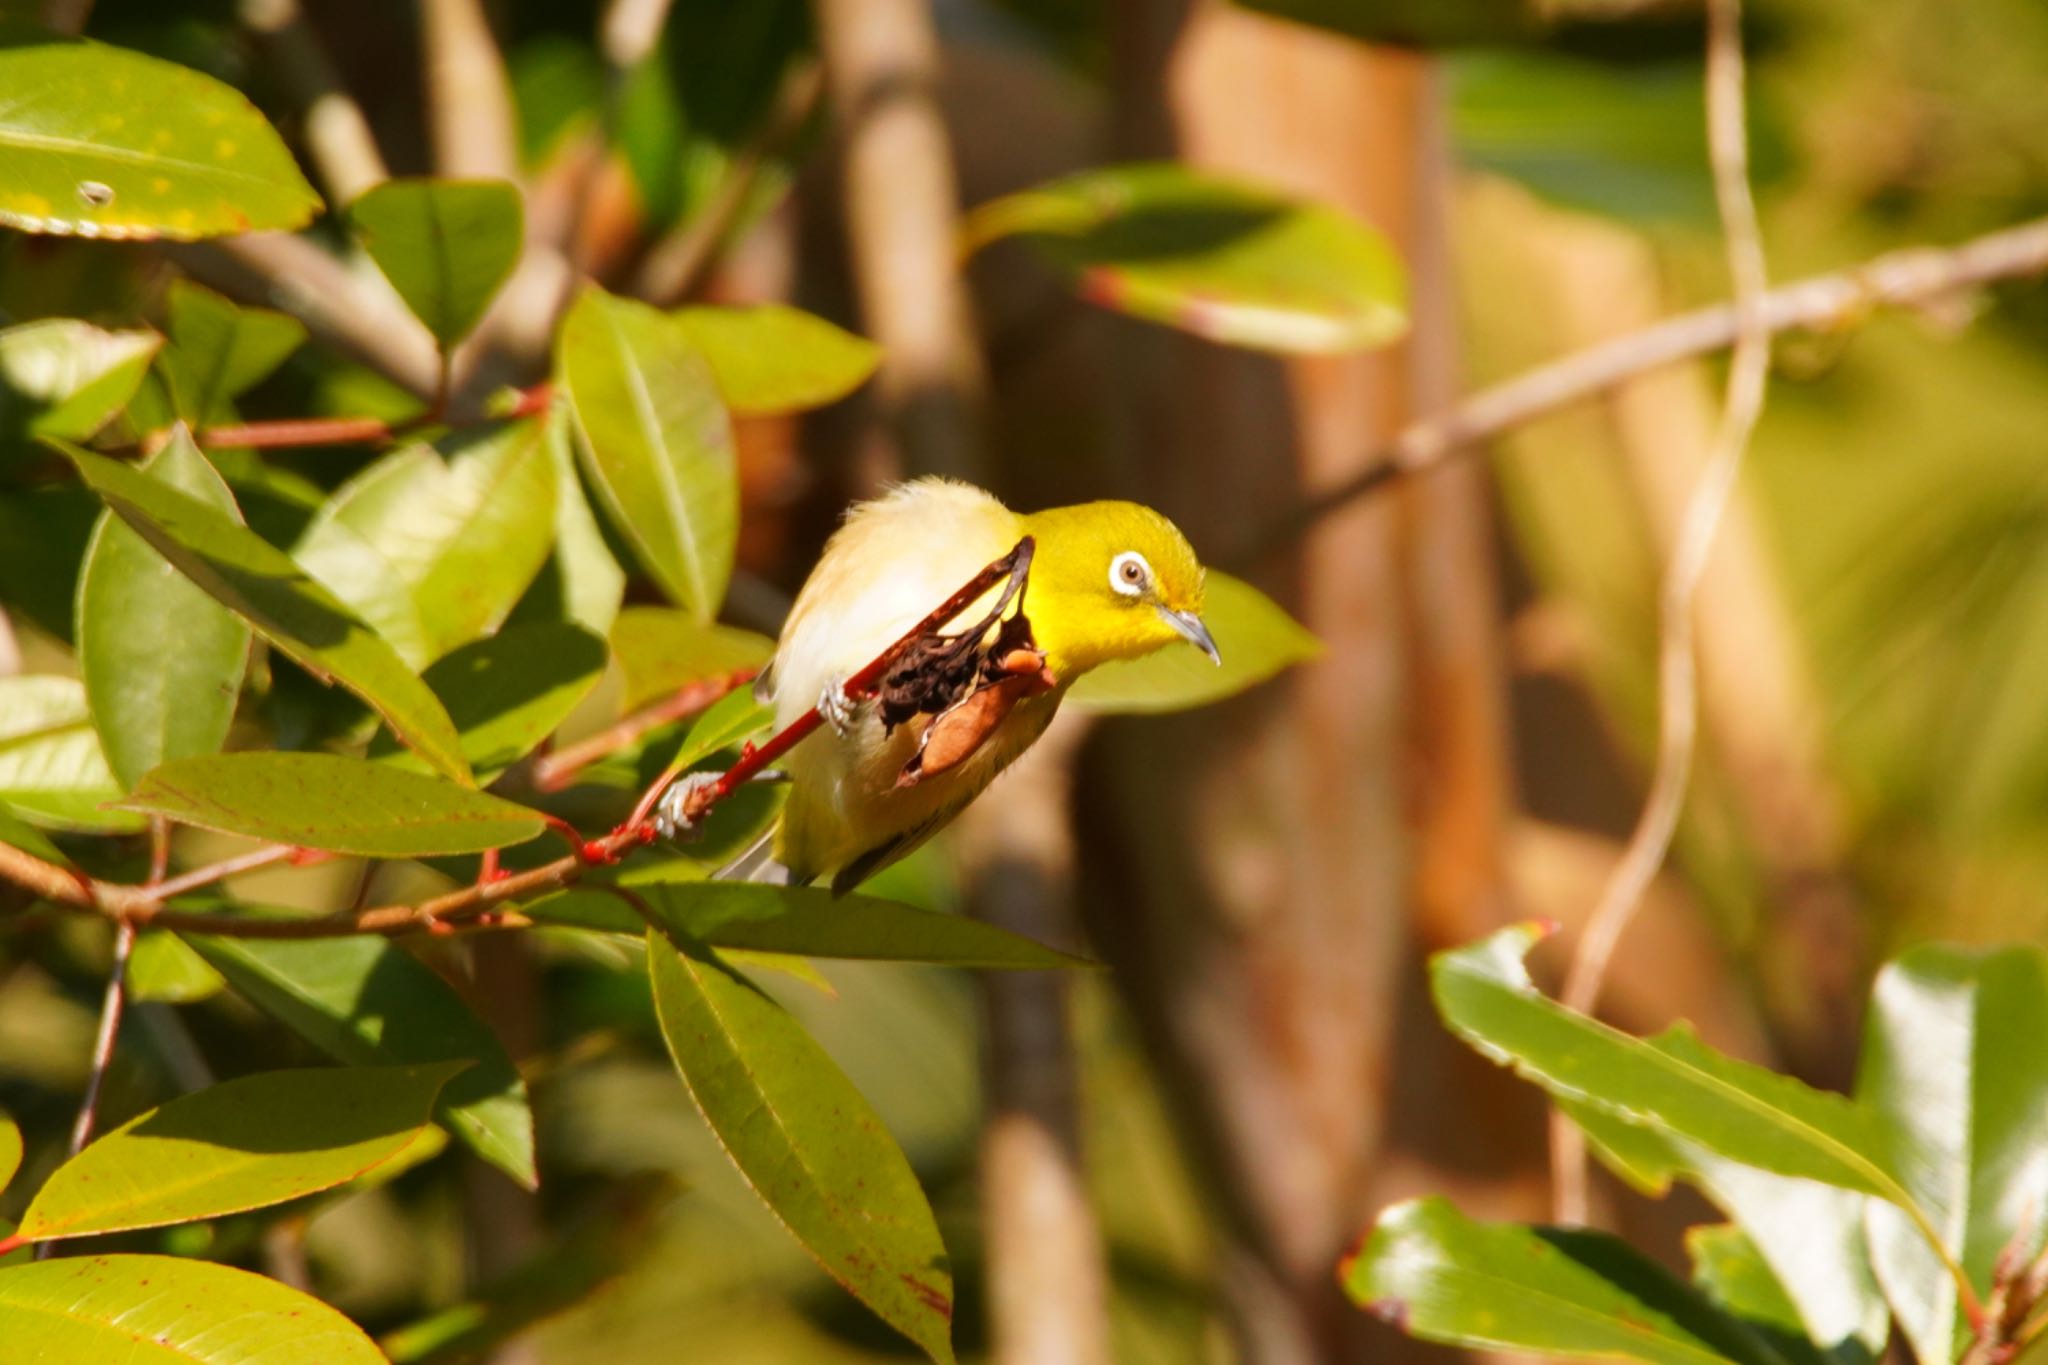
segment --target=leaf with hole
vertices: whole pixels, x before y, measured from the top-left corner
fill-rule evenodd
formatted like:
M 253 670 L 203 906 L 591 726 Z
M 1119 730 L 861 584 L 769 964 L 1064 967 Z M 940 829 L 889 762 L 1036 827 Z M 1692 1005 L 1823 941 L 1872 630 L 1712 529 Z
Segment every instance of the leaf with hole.
M 361 759 L 321 753 L 252 751 L 200 756 L 170 762 L 150 772 L 121 804 L 124 808 L 178 822 L 287 845 L 376 858 L 406 858 L 474 852 L 522 843 L 541 834 L 545 824 L 539 812 L 435 777 Z
M 385 181 L 364 193 L 347 210 L 351 226 L 364 247 L 416 317 L 424 323 L 446 353 L 470 333 L 518 261 L 523 245 L 523 203 L 517 187 L 507 181 L 410 178 Z
M 266 1072 L 226 1081 L 147 1111 L 95 1141 L 52 1174 L 26 1209 L 16 1235 L 34 1241 L 189 1222 L 274 1205 L 347 1183 L 403 1152 L 429 1123 L 436 1096 L 463 1063 L 409 1067 L 339 1068 Z
M 1318 658 L 1323 644 L 1262 592 L 1240 580 L 1212 569 L 1207 575 L 1203 619 L 1218 647 L 1220 666 L 1192 645 L 1173 643 L 1141 659 L 1106 664 L 1083 676 L 1071 689 L 1070 701 L 1089 711 L 1116 714 L 1138 714 L 1176 711 L 1210 704 L 1251 688 L 1292 666 Z

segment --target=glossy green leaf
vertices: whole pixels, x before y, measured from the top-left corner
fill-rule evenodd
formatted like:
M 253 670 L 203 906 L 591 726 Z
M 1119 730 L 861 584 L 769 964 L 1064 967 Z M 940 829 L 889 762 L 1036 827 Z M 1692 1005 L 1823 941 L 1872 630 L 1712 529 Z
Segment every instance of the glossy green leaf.
M 9 444 L 40 435 L 82 440 L 94 434 L 131 400 L 164 340 L 152 331 L 107 331 L 80 320 L 59 318 L 30 322 L 0 330 L 0 444 Z
M 435 1112 L 451 1132 L 485 1159 L 531 1189 L 536 1183 L 532 1117 L 523 1080 L 498 1039 L 439 975 L 396 945 L 382 939 L 270 940 L 190 935 L 185 941 L 245 999 L 339 1061 L 358 1067 L 460 1060 L 475 1063 L 442 1090 Z
M 261 308 L 245 308 L 201 286 L 178 279 L 171 284 L 168 311 L 169 343 L 163 359 L 178 417 L 193 425 L 212 424 L 232 419 L 231 402 L 273 372 L 306 340 L 305 326 L 288 315 Z
M 71 866 L 71 860 L 43 832 L 0 803 L 0 842 L 29 853 L 48 862 L 63 866 Z
M 119 799 L 122 791 L 109 766 L 91 722 L 85 685 L 74 679 L 48 676 L 21 676 L 0 679 L 0 798 L 16 815 L 44 826 L 92 832 L 132 832 L 144 827 L 139 817 L 104 808 L 106 803 Z
M 1337 352 L 1390 343 L 1407 329 L 1406 276 L 1390 246 L 1376 231 L 1328 206 L 1299 201 L 1261 187 L 1206 175 L 1169 162 L 1100 168 L 999 199 L 971 213 L 963 231 L 972 246 L 1019 234 L 1074 278 L 1083 297 L 1104 307 L 1165 324 L 1226 344 L 1286 352 Z
M 457 180 L 417 178 L 388 180 L 367 191 L 348 208 L 351 225 L 364 247 L 412 311 L 434 335 L 446 353 L 470 333 L 518 261 L 523 245 L 523 203 L 517 187 L 503 180 Z
M 833 896 L 828 890 L 706 881 L 662 884 L 635 883 L 633 890 L 676 935 L 718 948 L 813 957 L 917 962 L 983 969 L 1040 969 L 1090 967 L 1096 964 L 965 916 L 917 909 L 897 902 L 857 895 Z M 614 896 L 591 890 L 570 890 L 527 907 L 536 920 L 637 933 L 645 926 L 633 909 Z
M 344 1365 L 383 1365 L 384 1357 L 356 1324 L 323 1302 L 257 1274 L 210 1262 L 158 1255 L 69 1256 L 0 1270 L 0 1334 L 14 1359 L 51 1365 L 119 1362 L 123 1365 Z
M 648 956 L 658 1017 L 672 1056 L 704 1117 L 745 1178 L 822 1267 L 885 1321 L 944 1365 L 954 1360 L 951 1344 L 952 1276 L 934 1218 L 906 1158 L 863 1097 L 791 1014 L 704 948 L 674 945 L 650 930 Z
M 0 1191 L 4 1191 L 18 1170 L 22 1159 L 24 1149 L 19 1127 L 8 1114 L 0 1110 Z
M 436 1097 L 461 1064 L 443 1063 L 425 1066 L 272 1071 L 227 1081 L 152 1109 L 97 1140 L 51 1175 L 24 1213 L 17 1235 L 36 1240 L 168 1225 L 274 1205 L 351 1181 L 404 1151 L 429 1121 Z
M 174 761 L 151 771 L 121 804 L 124 808 L 188 824 L 283 844 L 369 857 L 404 858 L 471 852 L 514 845 L 538 836 L 545 826 L 539 812 L 435 777 L 377 763 L 333 754 L 265 751 L 206 755 Z
M 1694 1266 L 1694 1284 L 1720 1307 L 1764 1341 L 1788 1365 L 1822 1365 L 1875 1361 L 1874 1354 L 1825 1355 L 1809 1337 L 1797 1308 L 1770 1265 L 1747 1235 L 1737 1226 L 1726 1224 L 1688 1228 L 1684 1241 Z
M 150 930 L 137 935 L 127 970 L 127 991 L 130 1001 L 187 1004 L 211 998 L 224 987 L 223 977 L 170 931 Z
M 2022 1264 L 2042 1247 L 2048 1196 L 2048 1065 L 2035 1042 L 2048 1037 L 2048 959 L 2032 946 L 1987 951 L 1931 944 L 1910 951 L 1884 968 L 1874 988 L 1856 1094 L 1879 1112 L 1897 1137 L 1901 1178 L 1928 1212 L 1980 1295 L 1988 1294 L 1995 1260 L 2018 1234 Z M 1969 1337 L 1956 1286 L 1910 1221 L 1895 1208 L 1872 1207 L 1867 1215 L 1873 1265 L 1902 1327 L 1921 1360 L 1953 1359 Z
M 670 771 L 685 770 L 722 750 L 733 747 L 769 729 L 774 720 L 774 707 L 755 699 L 750 688 L 741 687 L 722 698 L 704 711 L 691 726 L 669 764 Z
M 407 662 L 418 668 L 502 625 L 548 555 L 555 513 L 556 486 L 539 421 L 524 420 L 443 439 L 446 455 L 425 443 L 408 446 L 378 460 L 339 488 L 315 517 L 293 551 L 297 563 L 379 631 Z
M 1192 645 L 1172 644 L 1138 660 L 1106 664 L 1081 677 L 1069 692 L 1071 704 L 1096 712 L 1134 714 L 1176 711 L 1209 704 L 1250 688 L 1292 666 L 1320 656 L 1322 643 L 1257 588 L 1213 569 L 1208 574 L 1202 616 L 1217 645 L 1222 662 L 1218 665 Z
M 294 229 L 307 223 L 322 204 L 276 133 L 241 92 L 198 71 L 111 46 L 10 26 L 0 30 L 0 89 L 9 93 L 0 115 L 0 223 L 25 231 L 99 238 L 185 240 L 265 229 Z
M 104 512 L 87 551 L 78 594 L 76 635 L 81 669 L 96 728 L 111 770 L 124 791 L 163 761 L 219 750 L 230 728 L 250 654 L 251 633 L 245 622 L 184 576 L 123 521 Z M 148 476 L 194 497 L 227 519 L 241 520 L 232 493 L 182 427 L 145 468 Z
M 557 375 L 567 394 L 585 468 L 646 567 L 673 601 L 708 623 L 717 612 L 729 580 L 737 542 L 738 482 L 731 429 L 711 372 L 681 322 L 646 305 L 612 296 L 593 286 L 582 293 L 564 321 L 558 338 Z
M 381 638 L 283 553 L 207 504 L 121 464 L 69 446 L 60 446 L 108 506 L 190 579 L 249 622 L 258 633 L 318 677 L 336 679 L 372 707 L 405 742 L 439 772 L 464 782 L 470 778 L 454 728 L 430 689 Z
M 557 400 L 546 417 L 547 445 L 557 487 L 553 550 L 519 612 L 537 612 L 541 619 L 571 621 L 603 636 L 611 630 L 623 600 L 626 575 L 614 557 L 584 491 L 577 464 L 567 403 Z
M 463 755 L 480 777 L 487 778 L 536 749 L 600 681 L 608 659 L 605 643 L 581 627 L 560 623 L 543 622 L 509 626 L 492 636 L 464 646 L 431 665 L 423 675 L 458 728 Z M 380 732 L 369 754 L 404 767 L 424 768 L 417 756 L 400 749 L 388 733 Z
M 709 364 L 723 400 L 736 415 L 757 415 L 796 411 L 835 402 L 860 386 L 875 371 L 881 356 L 880 347 L 813 314 L 780 303 L 746 307 L 687 306 L 671 314 L 683 334 Z
M 620 708 L 630 711 L 669 695 L 685 685 L 764 666 L 774 653 L 775 642 L 764 636 L 734 627 L 700 622 L 692 614 L 671 608 L 635 606 L 620 611 L 610 633 L 612 649 L 625 678 Z
M 1339 1275 L 1352 1300 L 1416 1338 L 1447 1344 L 1554 1356 L 1638 1360 L 1658 1365 L 1779 1364 L 1759 1342 L 1691 1289 L 1617 1239 L 1597 1232 L 1475 1222 L 1438 1197 L 1397 1204 L 1383 1212 L 1363 1246 L 1345 1261 Z

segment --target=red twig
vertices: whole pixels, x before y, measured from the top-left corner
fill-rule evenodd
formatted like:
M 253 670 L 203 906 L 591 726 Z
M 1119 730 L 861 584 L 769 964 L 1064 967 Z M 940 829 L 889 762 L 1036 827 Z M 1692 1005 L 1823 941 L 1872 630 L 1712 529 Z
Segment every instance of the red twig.
M 383 419 L 364 417 L 339 417 L 261 421 L 203 429 L 198 434 L 199 445 L 209 449 L 232 448 L 274 449 L 381 443 L 417 422 L 394 427 Z

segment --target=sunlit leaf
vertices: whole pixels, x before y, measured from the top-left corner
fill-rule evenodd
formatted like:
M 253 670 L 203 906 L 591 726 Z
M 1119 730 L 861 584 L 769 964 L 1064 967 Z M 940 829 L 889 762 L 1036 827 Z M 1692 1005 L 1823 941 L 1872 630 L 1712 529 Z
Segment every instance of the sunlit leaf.
M 695 720 L 669 764 L 671 771 L 685 770 L 718 752 L 738 744 L 768 729 L 774 720 L 774 707 L 755 699 L 750 688 L 740 687 L 713 704 Z
M 1831 1360 L 1840 1364 L 1878 1360 L 1877 1354 L 1845 1352 L 1834 1357 L 1824 1354 L 1809 1337 L 1800 1313 L 1772 1268 L 1745 1233 L 1732 1224 L 1688 1228 L 1685 1241 L 1694 1266 L 1694 1284 L 1715 1303 L 1761 1338 L 1789 1365 L 1828 1365 Z
M 96 727 L 108 762 L 121 788 L 130 789 L 145 772 L 170 759 L 218 751 L 228 734 L 250 654 L 251 632 L 246 624 L 182 574 L 125 523 L 110 512 L 103 514 L 87 552 L 78 596 L 76 633 L 80 664 Z M 202 502 L 224 517 L 239 521 L 239 511 L 227 486 L 181 427 L 145 469 L 149 476 Z
M 1398 1204 L 1384 1211 L 1362 1247 L 1341 1267 L 1343 1285 L 1353 1300 L 1414 1337 L 1446 1344 L 1549 1356 L 1630 1359 L 1660 1365 L 1708 1365 L 1727 1360 L 1749 1365 L 1780 1365 L 1765 1347 L 1691 1289 L 1617 1239 L 1597 1232 L 1475 1222 L 1438 1197 Z
M 316 940 L 273 940 L 192 935 L 185 939 L 240 995 L 339 1061 L 360 1067 L 459 1060 L 475 1063 L 447 1084 L 436 1105 L 436 1114 L 467 1146 L 529 1188 L 535 1185 L 532 1120 L 525 1085 L 499 1040 L 437 973 L 389 941 L 365 937 Z
M 34 1240 L 167 1225 L 273 1205 L 343 1184 L 401 1153 L 429 1120 L 436 1096 L 462 1064 L 444 1063 L 425 1066 L 272 1071 L 227 1081 L 152 1109 L 97 1140 L 51 1175 L 25 1211 L 16 1234 Z
M 322 1365 L 383 1365 L 384 1357 L 357 1325 L 323 1302 L 260 1275 L 211 1262 L 159 1255 L 66 1256 L 0 1270 L 0 1335 L 15 1358 L 25 1362 L 131 1362 L 135 1365 L 276 1365 L 296 1361 L 318 1361 Z
M 542 833 L 543 817 L 531 809 L 427 775 L 380 763 L 325 753 L 251 751 L 193 757 L 170 762 L 148 773 L 122 804 L 123 808 L 197 826 L 283 844 L 369 857 L 402 858 L 481 851 L 521 843 Z
M 222 976 L 168 930 L 150 930 L 137 935 L 127 970 L 127 993 L 130 1001 L 187 1004 L 211 998 L 225 985 Z
M 1403 334 L 1407 325 L 1407 286 L 1401 265 L 1384 239 L 1371 228 L 1327 206 L 1291 199 L 1269 189 L 1209 176 L 1170 162 L 1100 168 L 999 199 L 976 209 L 962 229 L 971 246 L 1019 234 L 1074 278 L 1083 297 L 1107 308 L 1166 324 L 1222 343 L 1287 352 L 1336 352 L 1384 344 Z
M 1073 705 L 1104 713 L 1153 713 L 1187 709 L 1211 703 L 1245 690 L 1294 665 L 1320 656 L 1322 644 L 1269 598 L 1245 582 L 1214 570 L 1208 573 L 1202 616 L 1222 656 L 1220 666 L 1191 644 L 1173 643 L 1142 659 L 1101 665 L 1076 682 L 1068 695 Z
M 935 1221 L 906 1158 L 859 1092 L 788 1011 L 701 947 L 674 945 L 650 930 L 648 955 L 658 1017 L 672 1056 L 700 1110 L 747 1181 L 823 1268 L 883 1319 L 943 1365 L 951 1363 L 952 1276 Z
M 0 28 L 0 87 L 9 97 L 0 112 L 0 223 L 25 231 L 107 238 L 184 240 L 265 229 L 293 229 L 304 225 L 322 205 L 280 138 L 243 94 L 210 76 L 138 53 L 16 26 Z
M 186 576 L 250 623 L 261 636 L 320 678 L 334 678 L 375 709 L 401 738 L 441 773 L 465 782 L 470 776 L 454 728 L 432 692 L 386 643 L 284 554 L 209 505 L 119 463 L 69 446 L 60 447 L 106 504 Z
M 813 314 L 781 304 L 768 304 L 745 308 L 702 306 L 679 308 L 671 316 L 709 364 L 723 400 L 736 415 L 755 415 L 795 411 L 835 402 L 857 388 L 873 373 L 880 360 L 880 347 Z
M 194 426 L 228 420 L 231 401 L 272 373 L 306 339 L 306 328 L 296 319 L 271 310 L 243 307 L 199 285 L 176 279 L 169 293 L 169 343 L 163 358 L 178 416 Z
M 509 626 L 494 635 L 461 647 L 430 666 L 422 676 L 444 705 L 459 731 L 463 755 L 482 780 L 531 752 L 554 731 L 601 679 L 608 658 L 604 641 L 576 625 L 547 622 Z M 370 747 L 370 755 L 406 767 L 425 767 L 417 758 L 382 731 Z
M 48 676 L 0 677 L 0 798 L 15 814 L 44 826 L 95 832 L 131 832 L 144 827 L 140 817 L 104 808 L 105 803 L 119 799 L 122 790 L 109 767 L 91 722 L 85 686 L 74 679 Z
M 635 606 L 620 612 L 611 629 L 611 647 L 625 677 L 621 709 L 633 710 L 672 693 L 688 684 L 763 666 L 774 653 L 774 641 L 750 631 L 717 624 L 704 624 L 691 614 L 671 608 Z
M 49 436 L 82 440 L 94 434 L 131 400 L 164 340 L 152 331 L 107 331 L 80 320 L 59 318 L 30 322 L 0 330 L 0 445 L 9 445 L 34 436 Z
M 517 187 L 504 180 L 413 179 L 388 180 L 365 192 L 347 211 L 358 238 L 417 318 L 427 326 L 446 352 L 469 334 L 517 262 L 523 245 L 523 204 Z
M 546 416 L 547 444 L 557 488 L 553 551 L 514 618 L 527 619 L 526 612 L 540 613 L 540 619 L 571 621 L 601 635 L 608 634 L 620 609 L 627 577 L 610 550 L 578 476 L 573 434 L 565 400 L 554 403 Z
M 502 625 L 547 556 L 551 542 L 556 486 L 539 421 L 524 420 L 443 439 L 446 453 L 421 443 L 387 454 L 350 480 L 325 503 L 295 547 L 294 557 L 304 569 L 364 618 L 416 668 Z
M 723 600 L 737 543 L 738 483 L 731 429 L 711 372 L 681 322 L 652 308 L 591 287 L 581 294 L 562 324 L 557 347 L 557 377 L 567 393 L 585 467 L 644 564 L 672 600 L 708 623 Z

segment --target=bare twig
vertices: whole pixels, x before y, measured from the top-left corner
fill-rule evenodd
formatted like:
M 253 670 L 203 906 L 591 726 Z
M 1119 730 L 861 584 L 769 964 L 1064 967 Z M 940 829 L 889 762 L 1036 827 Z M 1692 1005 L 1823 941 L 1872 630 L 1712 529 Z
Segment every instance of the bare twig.
M 1287 544 L 1324 517 L 1411 474 L 1420 473 L 1491 438 L 1652 371 L 1729 348 L 1738 334 L 1738 305 L 1727 303 L 1702 308 L 1584 349 L 1473 394 L 1448 411 L 1414 422 L 1364 461 L 1361 472 L 1313 496 L 1252 536 L 1232 561 L 1255 560 Z M 2048 273 L 2048 217 L 1989 233 L 1953 247 L 1918 246 L 1888 253 L 1845 269 L 1804 279 L 1768 292 L 1759 300 L 1759 326 L 1770 335 L 1799 330 L 1829 330 L 1851 325 L 1881 307 L 1927 308 L 1984 285 Z
M 516 118 L 503 59 L 480 0 L 424 0 L 422 10 L 427 108 L 437 170 L 445 176 L 517 179 Z
M 334 206 L 345 206 L 365 191 L 390 176 L 361 107 L 348 92 L 307 21 L 298 0 L 242 0 L 239 9 L 242 22 L 261 39 L 284 81 L 305 111 L 304 140 L 314 166 Z

